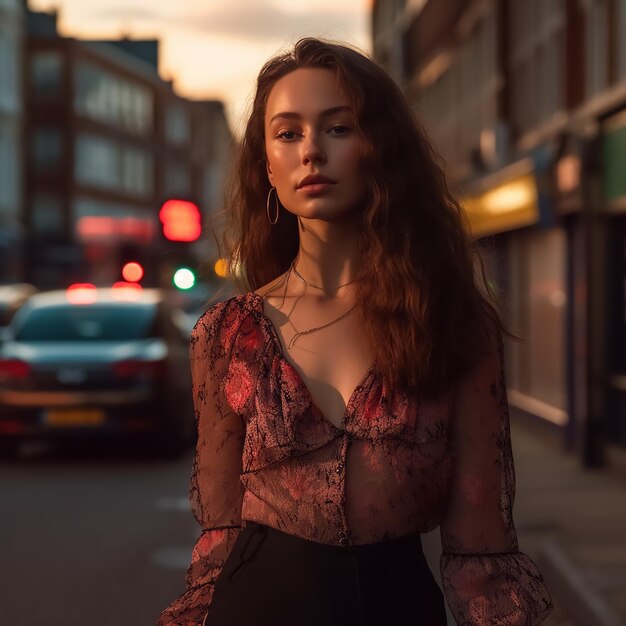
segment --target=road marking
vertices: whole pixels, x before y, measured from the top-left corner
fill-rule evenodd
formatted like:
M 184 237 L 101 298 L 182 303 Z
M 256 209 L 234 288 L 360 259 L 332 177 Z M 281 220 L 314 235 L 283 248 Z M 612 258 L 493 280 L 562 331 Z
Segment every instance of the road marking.
M 187 546 L 185 547 L 164 547 L 152 553 L 151 557 L 151 561 L 158 566 L 167 569 L 186 570 L 190 564 L 193 546 Z
M 189 499 L 186 497 L 164 497 L 157 499 L 156 504 L 157 511 L 178 511 L 187 513 L 191 511 Z

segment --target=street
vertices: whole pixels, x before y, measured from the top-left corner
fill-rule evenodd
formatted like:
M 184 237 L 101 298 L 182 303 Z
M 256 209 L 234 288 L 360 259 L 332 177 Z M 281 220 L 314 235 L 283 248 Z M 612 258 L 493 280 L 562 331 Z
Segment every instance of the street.
M 108 450 L 106 446 L 77 448 L 57 448 L 40 444 L 24 445 L 20 458 L 0 464 L 0 486 L 5 504 L 0 522 L 3 541 L 2 605 L 3 623 L 22 626 L 154 626 L 159 612 L 184 589 L 184 576 L 199 529 L 189 510 L 187 491 L 192 459 L 191 449 L 181 460 L 173 462 L 157 461 L 131 448 Z M 423 535 L 423 546 L 430 566 L 439 584 L 439 530 Z M 528 453 L 519 447 L 520 503 L 529 495 L 526 478 L 530 473 L 522 458 Z M 572 623 L 558 602 L 545 626 L 568 626 Z M 524 547 L 532 547 L 532 536 L 522 531 Z M 524 527 L 524 515 L 520 515 L 520 527 Z M 449 626 L 455 623 L 449 613 Z
M 203 526 L 228 527 L 240 515 L 233 495 L 235 451 L 245 434 L 241 476 L 248 491 L 244 516 L 344 547 L 367 532 L 443 526 L 448 626 L 535 626 L 554 604 L 541 626 L 625 626 L 626 616 L 626 0 L 470 0 L 458 3 L 429 0 L 199 2 L 0 0 L 0 626 L 156 626 L 158 617 L 186 588 L 186 575 L 201 528 L 190 511 L 189 490 L 197 426 L 207 424 L 206 472 L 216 481 L 202 492 Z M 222 539 L 209 532 L 200 544 L 196 580 L 225 557 Z M 426 560 L 441 589 L 441 531 L 438 527 L 421 537 Z M 350 475 L 347 440 L 321 450 L 352 419 L 363 470 Z M 372 363 L 363 379 L 354 377 L 366 362 Z
M 111 453 L 104 448 L 96 452 L 86 448 L 81 452 L 32 447 L 23 451 L 21 459 L 0 464 L 0 490 L 3 495 L 3 512 L 0 522 L 2 540 L 2 624 L 19 626 L 153 626 L 158 614 L 184 587 L 184 576 L 198 528 L 189 511 L 187 489 L 192 460 L 192 451 L 178 462 L 162 462 L 143 457 L 130 450 Z

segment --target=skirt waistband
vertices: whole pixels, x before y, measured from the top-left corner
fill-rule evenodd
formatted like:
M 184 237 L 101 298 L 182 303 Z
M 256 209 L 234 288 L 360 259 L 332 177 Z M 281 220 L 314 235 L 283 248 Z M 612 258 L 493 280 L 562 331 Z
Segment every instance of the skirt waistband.
M 403 553 L 408 550 L 413 554 L 422 552 L 421 534 L 417 532 L 402 536 L 364 544 L 332 545 L 303 538 L 255 521 L 246 521 L 244 530 L 248 528 L 248 533 L 261 533 L 282 543 L 293 544 L 294 548 L 333 552 L 349 552 L 361 554 L 374 554 L 379 553 L 383 554 Z

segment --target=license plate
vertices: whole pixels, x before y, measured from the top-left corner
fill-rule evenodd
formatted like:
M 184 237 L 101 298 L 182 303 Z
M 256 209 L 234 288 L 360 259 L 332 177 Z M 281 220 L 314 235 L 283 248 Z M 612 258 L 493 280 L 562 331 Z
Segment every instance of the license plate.
M 47 425 L 57 427 L 86 426 L 98 426 L 103 424 L 105 420 L 104 412 L 99 409 L 68 409 L 58 410 L 48 410 L 45 416 L 45 421 Z

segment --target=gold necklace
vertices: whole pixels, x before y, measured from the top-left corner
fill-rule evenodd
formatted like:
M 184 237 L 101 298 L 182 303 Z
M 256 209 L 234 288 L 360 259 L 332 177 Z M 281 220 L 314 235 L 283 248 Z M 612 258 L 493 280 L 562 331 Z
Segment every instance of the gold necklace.
M 297 259 L 296 257 L 289 268 L 292 268 L 297 277 L 304 283 L 312 287 L 319 289 L 324 290 L 324 288 L 313 284 L 307 281 L 300 275 L 295 266 L 295 262 Z M 354 279 L 354 280 L 339 286 L 338 289 L 348 285 L 356 281 L 358 279 Z
M 345 317 L 355 309 L 357 305 L 354 305 L 353 307 L 339 317 L 324 325 L 301 331 L 296 332 L 289 342 L 288 349 L 290 349 L 298 336 L 310 333 L 328 326 L 336 322 Z M 324 289 L 306 281 L 303 277 L 301 277 L 295 268 L 295 258 L 290 267 L 286 282 L 288 285 L 288 277 L 292 270 L 293 270 L 297 277 L 306 284 L 319 289 Z M 345 285 L 339 286 L 342 287 L 351 283 L 346 283 Z M 355 282 L 354 280 L 349 282 Z

